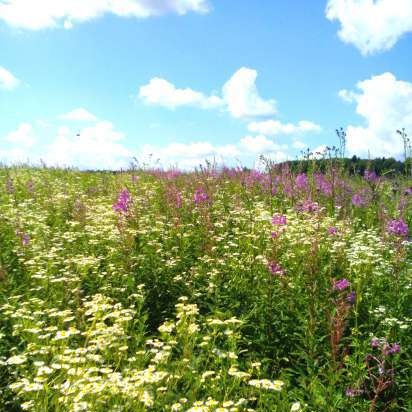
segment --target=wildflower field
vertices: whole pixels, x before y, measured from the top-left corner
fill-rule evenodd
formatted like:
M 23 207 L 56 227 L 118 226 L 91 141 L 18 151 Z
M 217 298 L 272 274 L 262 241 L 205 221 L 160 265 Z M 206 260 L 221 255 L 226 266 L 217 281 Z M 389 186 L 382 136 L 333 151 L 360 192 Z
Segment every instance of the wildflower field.
M 177 411 L 191 412 L 262 411 L 346 411 L 412 411 L 411 364 L 412 332 L 412 250 L 408 232 L 412 222 L 412 180 L 400 175 L 377 176 L 372 170 L 350 177 L 336 162 L 332 162 L 322 173 L 314 166 L 306 173 L 293 172 L 286 166 L 269 166 L 265 172 L 235 169 L 203 169 L 188 174 L 175 171 L 137 170 L 117 173 L 22 167 L 0 169 L 0 411 L 71 412 L 85 411 L 102 412 Z

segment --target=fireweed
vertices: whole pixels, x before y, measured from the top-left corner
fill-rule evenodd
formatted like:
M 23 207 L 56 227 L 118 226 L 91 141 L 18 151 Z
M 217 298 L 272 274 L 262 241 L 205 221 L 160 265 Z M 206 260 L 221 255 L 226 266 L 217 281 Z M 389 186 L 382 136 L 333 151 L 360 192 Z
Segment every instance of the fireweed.
M 203 169 L 192 173 L 158 170 L 136 170 L 114 174 L 80 172 L 73 170 L 14 168 L 0 170 L 0 292 L 0 411 L 30 410 L 35 412 L 108 411 L 279 411 L 409 411 L 412 397 L 410 385 L 411 318 L 409 309 L 411 298 L 411 245 L 408 237 L 412 213 L 411 181 L 400 177 L 390 179 L 370 173 L 348 178 L 336 164 L 321 173 L 318 169 L 296 173 L 288 165 L 257 171 L 239 169 Z

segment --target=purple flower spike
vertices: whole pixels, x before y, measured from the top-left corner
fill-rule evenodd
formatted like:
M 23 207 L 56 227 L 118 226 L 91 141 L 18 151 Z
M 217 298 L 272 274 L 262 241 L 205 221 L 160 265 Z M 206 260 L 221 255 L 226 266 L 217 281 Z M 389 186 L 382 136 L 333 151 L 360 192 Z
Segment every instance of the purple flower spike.
M 268 263 L 268 268 L 272 275 L 282 276 L 284 275 L 284 271 L 278 263 L 272 261 Z
M 378 338 L 374 337 L 371 340 L 370 344 L 372 348 L 378 348 L 380 345 L 380 340 Z
M 364 173 L 364 179 L 369 182 L 374 183 L 378 182 L 379 178 L 375 172 L 374 171 L 370 171 L 366 170 Z
M 334 289 L 340 292 L 344 290 L 350 286 L 350 282 L 346 279 L 344 278 L 337 281 L 335 281 L 334 285 Z
M 296 187 L 299 189 L 306 189 L 308 185 L 308 179 L 305 173 L 301 173 L 297 175 L 295 181 Z
M 357 207 L 360 207 L 365 205 L 365 201 L 363 197 L 359 194 L 354 194 L 352 198 L 352 204 Z
M 287 221 L 287 219 L 285 215 L 274 215 L 272 219 L 272 224 L 274 225 L 283 226 L 281 225 L 286 225 Z
M 201 188 L 196 189 L 195 194 L 194 192 L 193 200 L 196 206 L 197 205 L 207 202 L 209 199 L 209 198 L 204 188 L 200 187 Z
M 271 238 L 274 239 L 278 237 L 278 232 L 274 231 L 272 231 L 271 234 Z
M 392 354 L 400 353 L 401 348 L 399 344 L 397 343 L 392 343 L 394 344 L 390 345 L 389 353 Z
M 332 235 L 337 235 L 338 231 L 339 230 L 335 227 L 329 227 L 328 230 L 328 234 L 334 236 Z
M 28 245 L 30 241 L 30 236 L 26 233 L 25 232 L 22 236 L 22 244 L 24 247 L 28 246 Z
M 346 299 L 348 303 L 353 304 L 356 302 L 356 292 L 352 291 L 353 292 L 350 292 Z
M 131 196 L 128 190 L 126 189 L 125 189 L 120 192 L 117 201 L 113 206 L 113 210 L 116 212 L 124 214 L 127 213 L 131 200 Z
M 409 232 L 409 230 L 408 226 L 404 221 L 403 219 L 399 219 L 397 220 L 392 220 L 388 223 L 387 228 L 387 232 L 394 235 L 403 237 L 407 237 Z

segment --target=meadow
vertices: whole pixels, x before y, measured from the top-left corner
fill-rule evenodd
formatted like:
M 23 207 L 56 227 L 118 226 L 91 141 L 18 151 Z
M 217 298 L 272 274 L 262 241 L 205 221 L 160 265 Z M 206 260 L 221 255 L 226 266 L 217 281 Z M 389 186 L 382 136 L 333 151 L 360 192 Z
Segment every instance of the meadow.
M 330 162 L 322 173 L 314 163 L 306 173 L 290 170 L 289 166 L 268 165 L 266 171 L 204 168 L 192 173 L 138 169 L 117 173 L 22 167 L 0 168 L 0 411 L 67 412 L 119 412 L 162 411 L 203 412 L 268 411 L 344 412 L 412 411 L 411 365 L 412 331 L 412 250 L 409 238 L 412 221 L 412 179 L 399 174 L 379 176 L 371 170 L 350 177 L 337 160 Z

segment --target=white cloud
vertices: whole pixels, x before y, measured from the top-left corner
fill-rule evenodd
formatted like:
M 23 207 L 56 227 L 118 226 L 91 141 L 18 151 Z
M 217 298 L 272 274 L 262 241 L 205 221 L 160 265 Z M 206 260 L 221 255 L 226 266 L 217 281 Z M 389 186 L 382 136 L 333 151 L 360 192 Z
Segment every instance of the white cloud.
M 292 144 L 292 147 L 296 149 L 300 150 L 308 148 L 308 145 L 303 142 L 299 140 L 294 140 Z
M 91 113 L 85 109 L 83 108 L 78 108 L 66 113 L 59 116 L 59 119 L 65 120 L 76 121 L 83 121 L 87 122 L 87 121 L 91 122 L 97 120 L 96 116 Z
M 73 24 L 83 22 L 100 17 L 106 14 L 112 14 L 122 17 L 147 18 L 147 17 L 161 15 L 167 13 L 174 13 L 179 15 L 183 15 L 189 12 L 206 13 L 209 9 L 208 0 L 202 0 L 85 0 L 38 0 L 34 1 L 28 0 L 10 0 L 6 1 L 2 0 L 0 3 L 0 18 L 10 25 L 16 27 L 29 30 L 42 30 L 40 29 L 63 27 L 66 29 L 72 28 Z
M 398 80 L 393 74 L 388 72 L 381 75 L 374 76 L 357 84 L 358 92 L 341 91 L 339 95 L 344 98 L 349 95 L 352 102 L 356 103 L 356 112 L 364 118 L 365 126 L 351 125 L 347 128 L 347 146 L 349 153 L 364 156 L 369 154 L 374 157 L 381 156 L 387 157 L 392 156 L 399 157 L 403 152 L 403 144 L 396 130 L 404 127 L 409 134 L 412 130 L 412 83 Z
M 31 148 L 35 144 L 37 140 L 33 134 L 33 126 L 27 123 L 23 123 L 14 131 L 10 133 L 6 136 L 5 140 L 13 144 L 18 145 L 23 145 L 24 147 Z
M 320 132 L 322 127 L 312 122 L 304 120 L 299 121 L 297 125 L 290 123 L 282 123 L 276 120 L 265 120 L 267 121 L 255 122 L 251 122 L 248 126 L 248 130 L 254 133 L 261 133 L 267 135 L 275 135 L 282 134 L 286 135 L 293 134 L 300 134 L 310 132 Z
M 122 143 L 125 135 L 115 130 L 112 123 L 105 121 L 99 121 L 93 125 L 82 129 L 79 133 L 65 126 L 58 129 L 52 140 L 48 143 L 43 143 L 34 139 L 34 126 L 26 123 L 21 125 L 14 131 L 8 134 L 4 140 L 12 145 L 10 149 L 0 150 L 0 160 L 8 163 L 21 162 L 29 162 L 38 163 L 41 158 L 49 166 L 74 166 L 84 169 L 118 169 L 128 167 L 133 155 Z
M 246 67 L 243 67 L 236 71 L 233 75 L 226 83 L 223 87 L 223 96 L 229 111 L 235 118 L 247 117 L 266 116 L 276 114 L 276 103 L 274 99 L 266 100 L 262 99 L 259 94 L 256 85 L 257 71 Z
M 287 150 L 287 145 L 279 145 L 274 142 L 263 135 L 259 135 L 255 136 L 246 136 L 240 140 L 240 144 L 243 149 L 250 153 L 257 154 L 265 154 L 270 152 L 274 152 L 282 150 Z
M 183 169 L 190 169 L 205 163 L 205 161 L 215 161 L 219 163 L 225 160 L 231 160 L 241 154 L 237 146 L 229 144 L 227 145 L 215 145 L 206 141 L 199 141 L 185 144 L 183 143 L 174 143 L 164 146 L 144 145 L 138 157 L 143 163 L 149 161 L 157 163 L 162 166 L 166 167 L 171 166 L 176 166 Z
M 137 157 L 141 163 L 166 167 L 175 166 L 182 169 L 192 169 L 200 165 L 204 165 L 206 161 L 219 163 L 234 164 L 239 161 L 249 165 L 255 163 L 259 159 L 259 155 L 263 155 L 276 161 L 284 161 L 287 157 L 287 145 L 279 145 L 261 134 L 257 136 L 246 136 L 241 139 L 235 144 L 219 145 L 215 145 L 210 142 L 202 141 L 187 143 L 174 143 L 164 146 L 145 145 Z
M 16 88 L 19 84 L 20 83 L 18 79 L 9 71 L 4 68 L 4 67 L 0 66 L 0 88 L 4 89 L 9 90 Z
M 403 34 L 412 31 L 412 0 L 329 0 L 326 9 L 326 16 L 330 21 L 339 20 L 341 27 L 338 33 L 339 37 L 346 43 L 350 43 L 356 46 L 360 50 L 363 55 L 371 54 L 387 50 L 393 47 Z
M 127 167 L 132 157 L 132 153 L 120 143 L 124 138 L 123 134 L 114 130 L 112 123 L 105 121 L 100 121 L 94 125 L 83 129 L 78 133 L 74 134 L 68 127 L 61 127 L 56 138 L 46 149 L 45 162 L 50 165 L 75 165 L 81 168 L 94 169 L 118 169 Z
M 181 106 L 194 106 L 206 109 L 218 107 L 223 105 L 222 99 L 216 96 L 206 96 L 199 92 L 193 90 L 189 88 L 181 89 L 176 88 L 172 83 L 164 79 L 155 77 L 151 79 L 148 84 L 140 87 L 139 96 L 146 104 L 157 105 L 172 109 Z
M 177 87 L 166 79 L 156 77 L 151 79 L 149 83 L 140 87 L 139 92 L 139 96 L 144 103 L 161 106 L 171 109 L 174 109 L 181 106 L 195 106 L 203 109 L 224 108 L 235 118 L 264 116 L 276 113 L 276 102 L 273 100 L 264 100 L 260 97 L 255 84 L 257 76 L 257 71 L 243 67 L 233 74 L 233 75 L 225 84 L 222 89 L 222 97 L 214 95 L 207 96 L 200 92 L 189 88 L 182 89 Z

